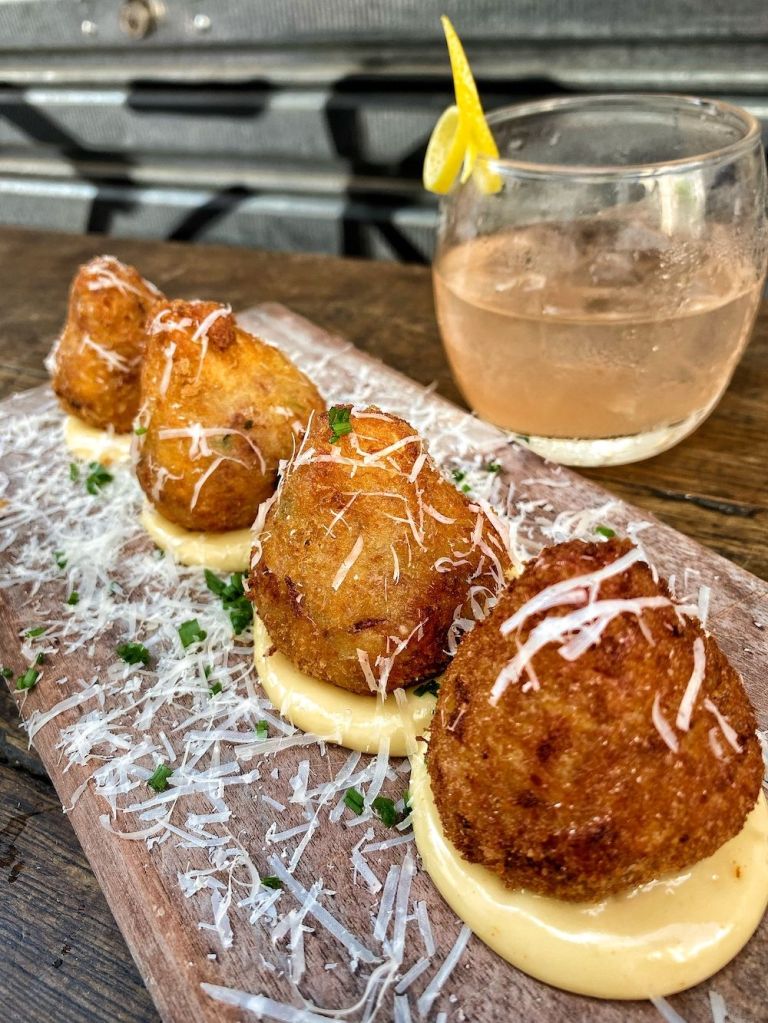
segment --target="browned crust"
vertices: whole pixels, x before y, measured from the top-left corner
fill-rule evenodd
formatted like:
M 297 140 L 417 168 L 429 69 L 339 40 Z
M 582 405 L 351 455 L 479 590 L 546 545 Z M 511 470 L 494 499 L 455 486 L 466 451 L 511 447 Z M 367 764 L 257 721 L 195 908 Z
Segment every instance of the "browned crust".
M 509 885 L 568 900 L 595 900 L 702 860 L 739 832 L 760 791 L 763 769 L 754 713 L 739 678 L 712 637 L 705 637 L 706 673 L 688 732 L 677 732 L 679 751 L 670 750 L 651 719 L 657 693 L 665 719 L 673 725 L 693 667 L 693 641 L 705 634 L 696 621 L 681 622 L 671 607 L 642 612 L 651 643 L 631 614 L 613 619 L 600 643 L 569 663 L 552 643 L 533 658 L 541 689 L 524 692 L 521 684 L 510 685 L 495 708 L 488 699 L 500 669 L 517 652 L 513 637 L 501 637 L 500 624 L 544 587 L 609 563 L 631 548 L 626 540 L 598 544 L 573 541 L 546 549 L 509 588 L 488 620 L 467 637 L 444 677 L 432 729 L 427 762 L 437 807 L 446 833 L 462 855 L 499 875 Z M 669 594 L 665 582 L 655 583 L 647 565 L 637 563 L 621 575 L 602 582 L 602 598 Z M 735 729 L 743 751 L 737 754 L 724 740 L 711 713 L 702 706 L 708 696 Z M 544 615 L 564 614 L 569 608 L 557 608 L 529 619 L 517 637 L 521 643 Z M 719 760 L 709 743 L 711 728 L 723 755 Z
M 313 383 L 280 351 L 239 328 L 229 311 L 213 321 L 207 331 L 207 347 L 194 337 L 196 330 L 213 311 L 225 308 L 214 302 L 188 302 L 177 300 L 154 309 L 142 374 L 140 423 L 147 430 L 137 438 L 137 478 L 148 499 L 165 518 L 186 529 L 215 532 L 246 528 L 253 523 L 259 504 L 274 492 L 279 461 L 289 458 L 299 441 L 311 414 L 326 407 Z M 163 437 L 163 430 L 189 429 L 192 424 L 222 432 L 205 440 L 207 450 L 192 451 L 191 437 Z M 186 323 L 183 328 L 154 332 L 156 325 L 163 322 Z M 194 493 L 202 477 L 210 471 L 208 479 Z M 167 387 L 163 392 L 164 379 L 170 364 Z
M 374 469 L 326 459 L 333 451 L 345 459 L 360 460 L 360 452 L 376 452 L 416 434 L 408 422 L 374 408 L 350 414 L 354 432 L 332 446 L 328 415 L 314 418 L 304 445 L 314 456 L 289 472 L 268 515 L 262 539 L 262 554 L 251 574 L 251 595 L 276 647 L 305 672 L 357 693 L 371 692 L 357 651 L 366 655 L 373 674 L 378 679 L 377 658 L 387 658 L 398 640 L 413 637 L 393 661 L 386 686 L 389 691 L 435 675 L 447 664 L 448 631 L 457 610 L 466 602 L 471 577 L 483 556 L 469 542 L 479 514 L 456 488 L 443 478 L 429 458 L 423 465 L 415 483 L 407 478 L 425 447 L 419 437 L 389 455 L 384 468 Z M 418 489 L 424 503 L 452 522 L 445 524 L 425 514 L 422 546 L 416 542 L 409 524 L 392 518 L 420 520 Z M 337 592 L 330 584 L 360 536 L 364 543 L 358 558 Z M 436 560 L 454 556 L 457 549 L 466 553 L 462 563 L 442 573 L 435 570 Z M 490 541 L 505 569 L 509 562 L 495 533 Z M 479 582 L 493 586 L 485 572 Z M 396 582 L 395 554 L 401 572 Z M 331 530 L 331 522 L 343 512 Z
M 130 433 L 139 405 L 139 388 L 141 361 L 146 343 L 145 326 L 148 313 L 164 297 L 131 266 L 124 265 L 113 257 L 101 256 L 80 267 L 71 285 L 67 319 L 52 358 L 52 385 L 64 410 L 97 429 L 111 429 L 118 433 Z M 118 285 L 94 288 L 104 268 L 125 285 L 122 291 Z M 112 354 L 112 360 L 106 359 L 98 348 Z

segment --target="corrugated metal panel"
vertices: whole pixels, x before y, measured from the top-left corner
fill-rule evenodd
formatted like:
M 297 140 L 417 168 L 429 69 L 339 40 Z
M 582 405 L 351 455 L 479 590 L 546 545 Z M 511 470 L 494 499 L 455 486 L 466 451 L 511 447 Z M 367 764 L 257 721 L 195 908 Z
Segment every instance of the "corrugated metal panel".
M 282 44 L 354 42 L 362 36 L 379 41 L 413 44 L 433 39 L 440 14 L 449 13 L 467 40 L 544 40 L 603 39 L 646 40 L 734 38 L 751 39 L 768 38 L 768 10 L 763 0 L 705 0 L 648 0 L 640 4 L 617 3 L 613 0 L 519 0 L 503 3 L 493 0 L 421 0 L 365 0 L 284 0 L 280 2 L 254 2 L 250 0 L 169 0 L 153 5 L 162 12 L 144 43 L 153 48 L 190 43 L 199 46 L 230 44 Z M 0 40 L 6 49 L 36 48 L 56 50 L 83 47 L 84 41 L 95 46 L 126 46 L 130 43 L 120 19 L 121 4 L 94 0 L 16 0 L 0 5 Z M 83 30 L 83 22 L 94 27 Z
M 19 152 L 44 148 L 63 152 L 108 153 L 129 156 L 140 161 L 147 156 L 171 156 L 208 154 L 222 161 L 247 158 L 255 163 L 280 159 L 296 165 L 308 161 L 417 178 L 425 143 L 436 119 L 452 98 L 448 88 L 422 91 L 304 89 L 200 88 L 72 88 L 67 86 L 28 89 L 0 88 L 0 145 Z M 487 87 L 482 92 L 490 109 L 525 99 L 531 93 Z M 752 111 L 756 116 L 768 120 L 768 99 L 736 95 L 723 97 Z
M 219 192 L 187 188 L 143 188 L 128 184 L 0 176 L 0 207 L 3 223 L 71 231 L 94 231 L 118 236 L 220 242 L 276 250 L 298 250 L 420 262 L 431 258 L 435 221 L 434 209 L 366 202 L 365 198 L 317 197 L 275 193 L 256 194 L 246 189 L 230 188 Z
M 433 0 L 286 0 L 280 3 L 231 0 L 0 0 L 0 220 L 160 237 L 177 234 L 238 243 L 424 260 L 429 257 L 435 205 L 418 184 L 424 145 L 437 115 L 452 98 L 447 60 L 438 19 L 447 10 L 463 35 L 489 109 L 526 97 L 573 91 L 658 90 L 730 96 L 761 116 L 768 114 L 768 8 L 764 0 L 649 0 L 638 7 L 605 0 L 478 0 L 471 4 Z

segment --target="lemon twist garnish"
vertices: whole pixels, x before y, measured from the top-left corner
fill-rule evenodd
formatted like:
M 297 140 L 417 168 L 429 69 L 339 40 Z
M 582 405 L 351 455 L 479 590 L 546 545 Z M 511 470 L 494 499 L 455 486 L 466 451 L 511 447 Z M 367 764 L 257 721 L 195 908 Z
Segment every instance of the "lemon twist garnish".
M 424 163 L 423 182 L 426 189 L 437 194 L 445 194 L 450 191 L 461 168 L 461 182 L 465 182 L 472 175 L 478 157 L 499 158 L 498 148 L 486 121 L 474 78 L 461 42 L 448 17 L 442 16 L 441 21 L 445 33 L 451 65 L 456 102 L 441 115 L 430 137 Z M 490 194 L 501 190 L 501 180 L 498 174 L 481 164 L 478 184 L 482 191 Z

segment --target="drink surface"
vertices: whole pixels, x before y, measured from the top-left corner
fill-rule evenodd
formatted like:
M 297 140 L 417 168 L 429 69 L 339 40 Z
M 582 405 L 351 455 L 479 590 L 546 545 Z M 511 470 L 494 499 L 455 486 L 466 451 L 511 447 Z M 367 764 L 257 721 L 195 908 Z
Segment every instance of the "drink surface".
M 467 241 L 439 255 L 434 274 L 438 320 L 454 375 L 469 404 L 483 417 L 523 435 L 558 438 L 605 438 L 633 436 L 680 422 L 711 407 L 723 392 L 748 340 L 763 283 L 737 251 L 728 228 L 709 224 L 706 239 L 680 241 L 631 220 L 596 220 L 538 223 Z

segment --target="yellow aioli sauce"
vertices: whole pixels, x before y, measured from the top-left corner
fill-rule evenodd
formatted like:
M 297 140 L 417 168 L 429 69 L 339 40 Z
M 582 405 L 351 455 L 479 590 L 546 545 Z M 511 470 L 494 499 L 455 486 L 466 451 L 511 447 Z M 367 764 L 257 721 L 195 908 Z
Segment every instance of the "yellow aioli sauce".
M 218 533 L 194 532 L 173 524 L 161 515 L 151 505 L 145 504 L 139 520 L 155 543 L 173 557 L 176 562 L 189 566 L 199 566 L 221 572 L 247 571 L 253 539 L 250 529 L 235 530 Z
M 506 888 L 499 878 L 484 867 L 466 862 L 443 834 L 421 748 L 413 758 L 410 788 L 416 844 L 424 865 L 442 896 L 478 937 L 514 966 L 547 984 L 576 993 L 606 999 L 638 999 L 671 995 L 705 980 L 733 959 L 754 933 L 768 904 L 768 808 L 762 794 L 740 833 L 710 857 L 689 868 L 595 904 L 571 903 Z
M 406 690 L 402 709 L 393 694 L 382 700 L 379 696 L 357 694 L 304 674 L 285 656 L 274 649 L 264 623 L 254 613 L 254 662 L 260 682 L 274 707 L 296 727 L 320 736 L 341 746 L 366 753 L 378 753 L 383 738 L 389 739 L 389 755 L 404 756 L 416 750 L 416 737 L 423 734 L 429 727 L 436 700 L 431 694 L 416 696 L 412 690 Z
M 68 449 L 75 457 L 90 461 L 96 461 L 106 466 L 120 462 L 127 462 L 130 458 L 132 434 L 117 434 L 92 427 L 73 415 L 67 415 L 64 420 L 64 440 Z

